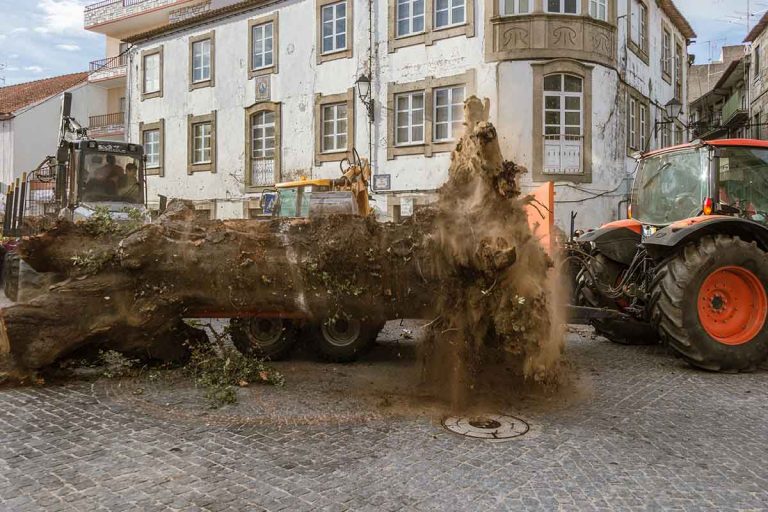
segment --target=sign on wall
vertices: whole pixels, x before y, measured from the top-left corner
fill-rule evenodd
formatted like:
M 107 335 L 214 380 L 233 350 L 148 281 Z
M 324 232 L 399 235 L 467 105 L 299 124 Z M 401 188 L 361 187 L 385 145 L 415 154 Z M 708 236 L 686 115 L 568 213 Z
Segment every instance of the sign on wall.
M 400 213 L 402 217 L 409 217 L 413 215 L 414 203 L 414 198 L 407 198 L 403 197 L 405 198 L 401 198 L 401 202 Z
M 391 189 L 391 174 L 376 174 L 373 178 L 373 187 L 375 191 L 386 191 Z
M 255 78 L 256 96 L 256 102 L 262 102 L 271 100 L 271 78 L 269 74 L 264 76 L 259 76 Z

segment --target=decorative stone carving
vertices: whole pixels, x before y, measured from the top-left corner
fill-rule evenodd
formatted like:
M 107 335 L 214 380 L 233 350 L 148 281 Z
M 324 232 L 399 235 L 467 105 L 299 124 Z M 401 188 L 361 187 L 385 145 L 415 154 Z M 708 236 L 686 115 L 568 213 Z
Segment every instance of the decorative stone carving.
M 596 63 L 615 68 L 617 60 L 616 29 L 615 25 L 590 18 L 586 16 L 566 16 L 538 13 L 524 16 L 496 16 L 487 20 L 486 60 L 490 62 L 501 60 L 529 60 L 563 58 Z
M 530 48 L 530 39 L 528 30 L 526 28 L 514 26 L 505 30 L 502 36 L 502 48 L 509 50 L 521 48 Z

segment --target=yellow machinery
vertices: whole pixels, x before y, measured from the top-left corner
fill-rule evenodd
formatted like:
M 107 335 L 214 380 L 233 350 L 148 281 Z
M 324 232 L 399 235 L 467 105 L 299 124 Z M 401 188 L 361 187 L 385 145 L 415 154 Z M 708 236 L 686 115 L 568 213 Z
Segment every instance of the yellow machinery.
M 297 217 L 304 218 L 334 214 L 343 214 L 367 216 L 371 211 L 369 203 L 368 188 L 371 172 L 368 160 L 360 159 L 355 151 L 355 160 L 354 164 L 346 158 L 341 164 L 343 174 L 340 178 L 332 179 L 303 179 L 295 181 L 276 184 L 277 194 L 277 203 L 273 211 L 274 215 L 280 217 Z

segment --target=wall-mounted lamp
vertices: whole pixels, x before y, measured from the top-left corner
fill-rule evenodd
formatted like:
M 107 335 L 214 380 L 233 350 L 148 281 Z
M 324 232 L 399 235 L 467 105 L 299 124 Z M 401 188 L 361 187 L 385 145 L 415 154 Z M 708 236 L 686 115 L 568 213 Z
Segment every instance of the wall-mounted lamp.
M 374 122 L 374 101 L 371 96 L 371 80 L 369 76 L 362 73 L 355 83 L 357 88 L 358 96 L 360 100 L 366 108 L 370 123 Z

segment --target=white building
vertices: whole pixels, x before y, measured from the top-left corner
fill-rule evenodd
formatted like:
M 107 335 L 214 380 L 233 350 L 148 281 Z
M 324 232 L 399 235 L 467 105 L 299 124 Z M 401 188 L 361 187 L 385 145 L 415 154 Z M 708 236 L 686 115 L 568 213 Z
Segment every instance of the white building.
M 414 198 L 417 204 L 427 202 L 446 179 L 451 150 L 461 130 L 462 100 L 472 94 L 491 99 L 491 121 L 497 126 L 504 156 L 529 168 L 523 187 L 530 190 L 549 180 L 557 181 L 557 221 L 565 229 L 572 210 L 579 212 L 577 227 L 591 227 L 624 214 L 634 151 L 669 144 L 685 136 L 681 124 L 656 125 L 667 102 L 675 96 L 686 105 L 687 43 L 696 35 L 670 0 L 285 0 L 250 0 L 220 7 L 204 2 L 181 2 L 194 13 L 120 39 L 127 44 L 127 128 L 130 140 L 144 142 L 149 154 L 149 199 L 157 203 L 159 195 L 209 201 L 212 216 L 239 217 L 252 213 L 265 186 L 300 177 L 338 177 L 339 163 L 353 148 L 372 160 L 376 180 L 375 206 L 383 213 L 395 217 L 404 198 Z M 373 122 L 354 87 L 360 75 L 369 75 L 372 83 Z
M 106 93 L 101 89 L 91 86 L 88 82 L 86 73 L 76 73 L 0 88 L 0 181 L 4 198 L 5 187 L 26 172 L 33 171 L 48 156 L 55 156 L 58 146 L 62 101 L 62 93 L 69 92 L 73 95 L 72 114 L 78 121 L 87 126 L 89 117 L 106 106 Z

